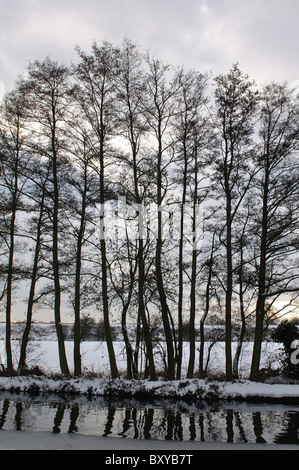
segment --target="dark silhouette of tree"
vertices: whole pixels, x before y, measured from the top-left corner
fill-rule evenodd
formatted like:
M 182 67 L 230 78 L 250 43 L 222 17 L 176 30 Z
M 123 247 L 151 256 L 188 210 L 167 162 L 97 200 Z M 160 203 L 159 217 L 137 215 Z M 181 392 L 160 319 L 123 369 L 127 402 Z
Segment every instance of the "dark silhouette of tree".
M 119 51 L 106 42 L 100 48 L 95 42 L 92 47 L 92 51 L 90 55 L 86 54 L 78 48 L 78 52 L 81 60 L 76 69 L 76 73 L 78 80 L 78 84 L 77 97 L 81 107 L 84 117 L 90 128 L 95 140 L 94 144 L 95 148 L 98 174 L 99 180 L 99 200 L 101 209 L 100 222 L 100 242 L 101 264 L 101 291 L 105 330 L 105 334 L 110 364 L 111 374 L 114 379 L 119 376 L 111 334 L 109 312 L 108 289 L 107 262 L 107 249 L 105 236 L 104 215 L 105 217 L 104 208 L 106 198 L 105 183 L 105 172 L 107 165 L 111 164 L 111 150 L 108 143 L 114 131 L 114 125 L 115 121 L 114 116 L 115 88 L 114 80 L 118 72 L 118 61 Z
M 226 297 L 225 304 L 225 323 L 226 333 L 225 344 L 226 366 L 226 380 L 232 380 L 232 358 L 231 345 L 233 278 L 233 239 L 234 221 L 252 179 L 252 173 L 249 161 L 252 150 L 252 144 L 251 140 L 254 129 L 254 120 L 257 103 L 256 93 L 252 89 L 253 83 L 249 81 L 247 76 L 243 74 L 238 65 L 234 64 L 228 75 L 221 75 L 216 78 L 215 102 L 215 124 L 218 136 L 218 144 L 215 153 L 215 176 L 225 201 L 225 225 L 222 238 L 226 253 L 225 293 Z
M 261 98 L 259 129 L 260 147 L 255 161 L 259 174 L 256 200 L 259 210 L 255 219 L 259 236 L 258 271 L 258 292 L 256 304 L 256 314 L 255 335 L 250 377 L 253 381 L 258 379 L 267 299 L 289 291 L 298 293 L 296 259 L 296 254 L 298 250 L 298 236 L 296 232 L 298 228 L 298 193 L 299 189 L 298 168 L 298 145 L 299 127 L 298 100 L 287 87 L 286 84 L 280 85 L 274 83 L 264 88 Z
M 5 269 L 6 276 L 4 293 L 6 302 L 5 310 L 6 314 L 6 367 L 9 374 L 13 373 L 13 364 L 11 344 L 11 323 L 12 303 L 13 281 L 16 273 L 20 268 L 15 267 L 16 238 L 18 231 L 17 216 L 23 205 L 22 196 L 24 186 L 26 182 L 26 178 L 24 175 L 24 170 L 30 159 L 25 147 L 26 137 L 25 127 L 27 118 L 24 110 L 26 98 L 16 90 L 7 95 L 1 109 L 0 136 L 0 160 L 1 190 L 2 198 L 1 205 L 3 206 L 2 219 L 3 228 L 2 235 L 2 240 L 8 260 Z
M 37 61 L 29 65 L 27 82 L 23 82 L 23 92 L 28 95 L 31 103 L 30 117 L 35 134 L 34 144 L 35 150 L 39 154 L 41 159 L 49 159 L 51 167 L 51 183 L 52 209 L 51 213 L 52 233 L 52 262 L 54 286 L 54 314 L 58 343 L 60 366 L 63 374 L 70 375 L 66 356 L 63 331 L 61 321 L 61 286 L 59 245 L 60 223 L 61 190 L 62 176 L 65 160 L 65 155 L 63 151 L 63 129 L 69 104 L 69 68 L 47 58 L 41 62 Z

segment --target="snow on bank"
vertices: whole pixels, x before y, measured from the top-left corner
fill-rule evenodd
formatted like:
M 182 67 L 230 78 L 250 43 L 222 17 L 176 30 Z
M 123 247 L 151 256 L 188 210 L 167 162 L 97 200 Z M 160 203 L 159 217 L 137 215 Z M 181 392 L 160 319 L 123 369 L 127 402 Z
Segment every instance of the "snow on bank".
M 82 395 L 89 398 L 104 397 L 147 399 L 178 399 L 196 403 L 212 403 L 218 401 L 237 401 L 285 403 L 299 404 L 299 384 L 274 384 L 258 383 L 247 381 L 239 381 L 234 383 L 218 382 L 210 382 L 200 379 L 191 379 L 168 381 L 131 380 L 119 379 L 113 380 L 97 378 L 65 378 L 55 379 L 43 377 L 0 377 L 0 390 L 16 393 L 23 393 L 33 396 L 54 394 L 63 397 L 70 398 Z

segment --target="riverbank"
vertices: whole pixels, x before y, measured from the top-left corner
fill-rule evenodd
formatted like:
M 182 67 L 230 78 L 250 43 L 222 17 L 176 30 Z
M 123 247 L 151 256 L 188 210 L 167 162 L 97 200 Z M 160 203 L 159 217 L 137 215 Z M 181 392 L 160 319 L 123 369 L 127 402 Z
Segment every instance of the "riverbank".
M 271 384 L 242 381 L 231 383 L 206 381 L 197 379 L 172 381 L 114 380 L 95 378 L 57 378 L 31 376 L 27 377 L 0 377 L 1 420 L 0 435 L 0 450 L 97 450 L 106 456 L 110 451 L 183 452 L 196 454 L 208 450 L 299 450 L 297 434 L 299 402 L 299 384 Z
M 194 403 L 213 403 L 221 401 L 230 401 L 254 403 L 278 403 L 299 405 L 299 384 L 287 384 L 277 383 L 273 384 L 253 382 L 246 380 L 232 382 L 208 381 L 201 379 L 189 379 L 169 381 L 130 380 L 120 379 L 113 380 L 102 378 L 50 378 L 42 376 L 22 376 L 18 377 L 0 377 L 0 392 L 23 393 L 33 397 L 52 394 L 62 397 L 74 398 L 80 396 L 91 398 L 101 397 L 120 398 L 132 398 L 140 400 L 159 399 L 183 400 Z

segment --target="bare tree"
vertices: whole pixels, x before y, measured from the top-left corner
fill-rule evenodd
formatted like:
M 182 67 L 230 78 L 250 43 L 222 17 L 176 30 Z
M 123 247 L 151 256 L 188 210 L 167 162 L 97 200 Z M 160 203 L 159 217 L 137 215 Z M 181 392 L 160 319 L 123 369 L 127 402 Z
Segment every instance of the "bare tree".
M 180 218 L 178 256 L 178 265 L 179 269 L 178 276 L 178 346 L 177 369 L 177 379 L 181 376 L 182 355 L 183 343 L 183 305 L 185 294 L 184 272 L 187 262 L 185 250 L 186 246 L 186 204 L 193 207 L 193 227 L 189 227 L 189 233 L 195 233 L 198 223 L 195 212 L 200 197 L 198 188 L 203 176 L 199 174 L 205 162 L 203 149 L 208 128 L 206 119 L 203 115 L 203 108 L 206 103 L 205 93 L 208 76 L 194 71 L 179 74 L 180 89 L 176 99 L 177 103 L 176 120 L 175 128 L 176 132 L 177 172 L 176 183 L 181 189 L 181 203 Z M 191 361 L 194 365 L 195 343 L 194 344 L 195 299 L 196 269 L 197 248 L 191 239 L 191 244 L 193 269 L 192 270 L 191 295 L 190 346 L 192 348 Z
M 232 358 L 231 343 L 233 279 L 233 256 L 232 245 L 234 220 L 249 187 L 253 176 L 249 163 L 252 147 L 250 140 L 253 133 L 254 118 L 257 102 L 256 94 L 252 89 L 253 83 L 249 81 L 247 76 L 242 73 L 237 64 L 234 64 L 228 75 L 220 75 L 215 79 L 217 87 L 215 91 L 216 111 L 215 122 L 218 133 L 218 148 L 215 154 L 215 165 L 216 177 L 224 197 L 225 203 L 225 227 L 223 237 L 223 242 L 226 252 L 226 273 L 225 290 L 226 294 L 225 311 L 226 338 L 225 343 L 226 367 L 226 380 L 232 380 Z
M 117 83 L 118 95 L 120 106 L 120 110 L 118 114 L 120 135 L 129 143 L 130 153 L 121 155 L 121 159 L 125 164 L 128 169 L 132 179 L 132 184 L 126 187 L 126 191 L 130 200 L 136 205 L 136 209 L 138 230 L 138 245 L 137 254 L 138 262 L 136 267 L 138 270 L 138 300 L 137 329 L 140 322 L 142 323 L 147 358 L 149 365 L 149 374 L 151 380 L 156 380 L 156 375 L 153 351 L 145 305 L 144 293 L 146 284 L 145 247 L 147 243 L 143 217 L 143 212 L 146 195 L 149 184 L 148 179 L 149 173 L 147 170 L 147 160 L 142 150 L 142 145 L 147 136 L 148 126 L 142 112 L 142 103 L 144 98 L 145 86 L 145 79 L 143 70 L 141 69 L 142 57 L 135 45 L 125 39 L 123 44 L 121 58 L 121 72 L 118 77 Z M 130 271 L 132 274 L 132 267 Z
M 204 329 L 206 320 L 210 310 L 211 294 L 211 290 L 213 273 L 213 269 L 215 246 L 215 231 L 212 236 L 211 246 L 209 259 L 206 262 L 207 274 L 206 285 L 205 289 L 204 310 L 200 320 L 200 336 L 199 359 L 199 373 L 202 377 L 205 373 L 204 368 L 204 356 L 205 338 L 205 334 Z
M 72 278 L 74 281 L 70 287 L 70 294 L 74 311 L 74 376 L 80 376 L 82 371 L 80 344 L 82 339 L 80 322 L 81 320 L 81 312 L 83 305 L 91 303 L 82 300 L 85 298 L 83 285 L 86 286 L 87 280 L 84 274 L 84 266 L 86 266 L 85 270 L 91 269 L 90 262 L 85 251 L 91 248 L 89 241 L 92 237 L 95 231 L 94 224 L 94 209 L 98 196 L 99 187 L 97 173 L 94 167 L 95 159 L 95 152 L 92 139 L 90 139 L 89 130 L 81 121 L 75 101 L 73 102 L 73 112 L 67 128 L 68 145 L 67 145 L 69 157 L 73 171 L 66 177 L 71 189 L 71 196 L 68 201 L 68 209 L 71 228 L 71 237 L 74 243 L 73 256 L 74 258 L 71 267 Z M 81 280 L 85 277 L 85 283 Z
M 24 169 L 30 159 L 25 147 L 26 137 L 26 124 L 27 118 L 24 110 L 26 98 L 16 90 L 5 97 L 1 110 L 0 134 L 1 144 L 1 158 L 0 162 L 1 168 L 0 172 L 1 176 L 2 196 L 5 200 L 5 208 L 2 214 L 4 217 L 4 231 L 7 233 L 1 235 L 7 249 L 8 260 L 6 270 L 7 274 L 6 279 L 6 289 L 5 293 L 6 301 L 6 358 L 7 362 L 6 366 L 9 374 L 13 374 L 13 365 L 11 343 L 11 327 L 12 299 L 13 279 L 15 270 L 14 257 L 16 248 L 17 222 L 17 214 L 22 207 L 22 195 L 26 179 L 24 175 Z
M 259 236 L 259 246 L 257 271 L 258 275 L 258 292 L 256 306 L 256 316 L 255 335 L 250 377 L 253 381 L 258 379 L 266 307 L 266 302 L 269 298 L 293 291 L 298 291 L 298 276 L 296 256 L 298 249 L 298 194 L 299 189 L 298 168 L 298 153 L 299 121 L 299 107 L 298 98 L 294 96 L 285 83 L 283 84 L 272 83 L 264 88 L 261 99 L 259 132 L 260 144 L 259 152 L 255 160 L 259 173 L 257 192 L 257 201 L 260 209 L 257 213 L 255 220 Z
M 27 368 L 26 360 L 27 356 L 27 348 L 32 324 L 34 304 L 37 302 L 36 293 L 36 289 L 38 281 L 43 274 L 40 270 L 42 246 L 43 242 L 44 222 L 46 210 L 47 186 L 50 170 L 50 165 L 41 165 L 39 161 L 35 161 L 35 163 L 31 164 L 30 168 L 26 168 L 26 172 L 30 181 L 29 187 L 26 192 L 31 204 L 30 211 L 33 214 L 31 224 L 29 222 L 29 235 L 34 244 L 32 249 L 34 253 L 32 267 L 29 273 L 30 279 L 30 285 L 27 305 L 26 324 L 23 333 L 20 349 L 20 353 L 18 367 L 18 373 L 22 374 Z M 44 295 L 40 294 L 39 298 Z
M 146 94 L 147 98 L 143 104 L 147 122 L 152 132 L 154 141 L 154 148 L 153 152 L 155 181 L 156 192 L 154 200 L 157 207 L 157 230 L 155 258 L 155 267 L 156 283 L 160 301 L 162 321 L 164 329 L 167 352 L 168 374 L 168 379 L 173 379 L 175 375 L 176 351 L 176 342 L 175 333 L 173 327 L 173 318 L 169 308 L 167 296 L 164 283 L 162 262 L 163 240 L 163 204 L 165 204 L 168 187 L 167 168 L 173 160 L 173 147 L 174 143 L 170 136 L 171 122 L 175 114 L 175 110 L 174 99 L 178 92 L 179 88 L 179 73 L 175 73 L 173 78 L 169 79 L 168 74 L 170 71 L 170 67 L 155 59 L 151 59 L 147 57 L 148 70 L 146 84 Z
M 257 242 L 254 232 L 252 223 L 256 209 L 255 202 L 255 196 L 254 191 L 249 191 L 244 201 L 242 209 L 237 216 L 236 221 L 238 230 L 234 238 L 234 249 L 236 261 L 234 269 L 234 277 L 235 307 L 236 311 L 235 318 L 240 325 L 235 354 L 233 361 L 233 375 L 236 379 L 239 374 L 239 363 L 247 325 L 247 320 L 252 318 L 253 308 L 252 302 L 256 294 L 256 275 L 254 265 L 256 261 L 255 246 Z M 240 318 L 238 320 L 237 313 L 239 309 Z
M 77 95 L 84 117 L 90 128 L 94 136 L 96 156 L 97 161 L 96 166 L 99 178 L 99 197 L 101 210 L 100 221 L 101 284 L 102 303 L 104 316 L 105 334 L 110 363 L 111 374 L 114 379 L 119 376 L 111 332 L 109 313 L 108 288 L 107 263 L 107 252 L 105 235 L 104 216 L 104 208 L 106 196 L 106 170 L 108 165 L 111 164 L 111 150 L 108 143 L 114 131 L 114 125 L 115 77 L 118 72 L 118 61 L 119 51 L 106 42 L 100 48 L 95 42 L 92 47 L 92 51 L 90 55 L 86 54 L 78 48 L 78 52 L 81 60 L 76 69 L 76 74 L 78 78 L 78 86 Z
M 31 101 L 30 106 L 30 119 L 34 128 L 34 141 L 35 151 L 43 158 L 49 159 L 51 166 L 51 177 L 53 210 L 51 214 L 52 228 L 52 255 L 54 286 L 54 314 L 58 343 L 60 367 L 63 374 L 69 375 L 69 371 L 65 349 L 64 336 L 61 321 L 61 287 L 59 241 L 60 230 L 61 182 L 61 174 L 65 160 L 62 143 L 63 139 L 63 129 L 69 104 L 68 96 L 69 90 L 69 70 L 65 66 L 47 58 L 43 61 L 31 63 L 28 68 L 28 79 L 23 84 L 23 90 Z

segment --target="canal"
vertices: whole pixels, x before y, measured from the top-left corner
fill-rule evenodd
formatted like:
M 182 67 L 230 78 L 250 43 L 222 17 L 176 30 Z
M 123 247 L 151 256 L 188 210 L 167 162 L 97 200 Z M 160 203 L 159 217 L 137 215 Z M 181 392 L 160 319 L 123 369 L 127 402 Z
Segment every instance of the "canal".
M 88 400 L 85 396 L 74 400 L 59 399 L 55 396 L 43 398 L 39 397 L 33 398 L 20 394 L 0 393 L 0 440 L 2 430 L 13 431 L 49 431 L 56 434 L 75 433 L 91 436 L 105 436 L 126 439 L 189 441 L 228 443 L 299 444 L 299 406 L 256 404 L 218 404 L 213 406 L 201 407 L 194 405 L 189 405 L 184 402 L 167 400 L 150 403 L 133 400 L 113 401 L 102 398 Z

